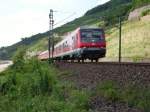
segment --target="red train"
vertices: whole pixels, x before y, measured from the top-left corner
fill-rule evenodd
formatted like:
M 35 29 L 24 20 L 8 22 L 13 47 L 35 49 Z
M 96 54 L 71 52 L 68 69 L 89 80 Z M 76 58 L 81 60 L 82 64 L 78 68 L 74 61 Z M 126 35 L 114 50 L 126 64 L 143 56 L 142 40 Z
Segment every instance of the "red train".
M 104 57 L 105 57 L 106 51 L 106 47 L 105 34 L 103 29 L 98 28 L 80 27 L 68 35 L 61 41 L 54 46 L 53 59 L 58 60 L 76 60 L 80 61 L 80 60 L 84 61 L 85 59 L 89 59 L 93 61 L 94 60 L 98 61 L 99 58 Z M 42 60 L 45 60 L 49 58 L 49 53 L 48 51 L 44 51 L 38 55 L 38 58 Z M 52 57 L 52 52 L 50 52 L 50 57 Z

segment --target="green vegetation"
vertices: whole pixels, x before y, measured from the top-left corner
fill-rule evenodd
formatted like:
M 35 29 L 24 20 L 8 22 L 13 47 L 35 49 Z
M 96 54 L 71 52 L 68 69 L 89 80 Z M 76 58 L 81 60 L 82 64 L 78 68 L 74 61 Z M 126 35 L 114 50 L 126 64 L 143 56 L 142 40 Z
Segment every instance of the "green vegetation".
M 104 82 L 98 85 L 96 90 L 96 94 L 103 96 L 103 97 L 111 99 L 113 101 L 118 101 L 120 98 L 119 94 L 120 92 L 119 88 L 116 83 L 115 83 L 112 81 L 107 81 L 105 82 Z
M 150 9 L 146 9 L 148 10 L 144 10 L 141 15 L 142 16 L 150 15 Z
M 28 51 L 32 52 L 35 51 L 33 52 L 44 51 L 46 49 L 48 49 L 48 37 L 46 37 L 44 38 L 40 40 L 39 40 L 31 45 L 29 46 Z
M 130 22 L 126 21 L 128 16 L 129 12 L 134 9 L 150 3 L 150 0 L 112 0 L 102 5 L 100 5 L 86 12 L 85 15 L 55 29 L 54 28 L 54 33 L 59 35 L 63 35 L 64 33 L 69 32 L 80 26 L 85 25 L 89 25 L 101 27 L 105 29 L 108 36 L 107 38 L 106 36 L 107 42 L 107 57 L 113 57 L 113 58 L 118 56 L 118 29 L 114 27 L 117 26 L 118 20 L 118 16 L 123 16 L 123 22 L 124 20 L 122 36 L 123 40 L 122 56 L 125 57 L 133 59 L 133 61 L 138 61 L 143 59 L 144 58 L 150 58 L 150 51 L 149 53 L 150 46 L 149 39 L 150 35 L 149 31 L 150 27 L 150 23 L 147 21 L 140 21 Z M 48 39 L 49 32 L 44 32 L 46 33 L 38 34 L 34 35 L 28 38 L 24 38 L 19 42 L 11 46 L 0 48 L 0 59 L 11 59 L 12 57 L 16 51 L 20 46 L 24 45 L 26 46 L 28 51 L 30 52 L 34 52 L 35 54 L 39 51 L 43 51 L 47 49 Z M 149 14 L 149 10 L 145 10 L 141 15 L 143 16 Z M 56 38 L 55 39 L 55 43 L 56 43 L 62 38 L 58 37 Z
M 145 5 L 150 4 L 150 0 L 132 0 L 133 7 L 134 9 Z
M 141 86 L 142 87 L 136 85 L 136 86 L 132 84 L 131 84 L 128 86 L 122 87 L 122 88 L 118 86 L 119 85 L 112 81 L 104 81 L 104 82 L 98 85 L 96 91 L 96 93 L 94 94 L 102 96 L 111 100 L 114 102 L 123 102 L 127 103 L 129 107 L 136 107 L 144 111 L 145 112 L 149 112 L 150 110 L 150 88 L 144 88 Z
M 80 26 L 85 25 L 96 25 L 101 27 L 104 26 L 111 26 L 115 24 L 117 20 L 115 17 L 122 16 L 127 16 L 132 6 L 131 5 L 131 0 L 112 0 L 106 3 L 107 4 L 100 5 L 95 8 L 88 11 L 87 12 L 85 15 L 70 22 L 55 29 L 54 28 L 54 32 L 62 36 L 64 33 L 69 32 L 75 29 Z M 19 42 L 11 46 L 0 48 L 0 59 L 10 59 L 15 53 L 20 46 L 24 45 L 28 47 L 29 51 L 35 51 L 35 52 L 47 49 L 46 44 L 47 46 L 47 38 L 49 34 L 48 30 L 47 32 L 41 34 L 37 34 L 27 38 L 24 38 Z M 104 22 L 104 23 L 102 26 L 101 23 Z
M 25 55 L 24 56 L 26 48 L 21 48 L 23 49 L 19 49 L 13 59 L 14 63 L 13 65 L 9 67 L 6 71 L 0 73 L 0 112 L 17 112 L 15 111 L 23 112 L 88 112 L 91 110 L 89 105 L 90 99 L 94 96 L 101 96 L 114 102 L 122 102 L 126 103 L 131 107 L 135 107 L 144 110 L 144 112 L 150 112 L 150 88 L 144 88 L 138 85 L 135 86 L 131 84 L 128 86 L 122 87 L 118 86 L 115 82 L 111 81 L 106 81 L 101 83 L 97 86 L 96 91 L 88 92 L 90 91 L 80 89 L 80 90 L 75 87 L 71 82 L 58 79 L 62 75 L 68 75 L 72 72 L 66 72 L 68 71 L 62 72 L 58 71 L 53 65 L 48 65 L 47 62 L 41 62 L 35 58 L 28 59 Z
M 141 60 L 145 58 L 150 58 L 150 43 L 149 39 L 150 35 L 149 28 L 150 30 L 150 22 L 141 20 L 141 21 L 124 22 L 123 24 L 122 31 L 122 57 L 127 57 L 134 60 L 135 61 Z M 118 57 L 118 40 L 119 36 L 118 31 L 119 33 L 118 28 L 115 27 L 113 28 L 107 32 L 108 34 L 107 38 L 106 36 L 107 42 L 107 57 Z
M 53 112 L 86 112 L 90 109 L 88 104 L 89 100 L 89 94 L 85 91 L 81 90 L 77 90 L 71 83 L 67 82 L 61 82 L 61 81 L 57 79 L 57 77 L 59 73 L 52 65 L 50 67 L 47 63 L 43 62 L 39 62 L 37 59 L 31 58 L 33 59 L 28 59 L 23 56 L 24 52 L 25 53 L 24 49 L 20 49 L 22 50 L 19 50 L 14 58 L 14 65 L 10 66 L 7 70 L 1 73 L 0 74 L 0 112 Z

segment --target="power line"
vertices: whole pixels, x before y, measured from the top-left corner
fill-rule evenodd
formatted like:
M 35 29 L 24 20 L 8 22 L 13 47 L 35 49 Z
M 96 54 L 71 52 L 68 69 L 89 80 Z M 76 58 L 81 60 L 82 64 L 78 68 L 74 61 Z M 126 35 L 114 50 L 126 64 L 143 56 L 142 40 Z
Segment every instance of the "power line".
M 76 12 L 73 13 L 67 17 L 54 24 L 55 27 L 56 25 L 61 23 L 73 16 L 76 15 Z

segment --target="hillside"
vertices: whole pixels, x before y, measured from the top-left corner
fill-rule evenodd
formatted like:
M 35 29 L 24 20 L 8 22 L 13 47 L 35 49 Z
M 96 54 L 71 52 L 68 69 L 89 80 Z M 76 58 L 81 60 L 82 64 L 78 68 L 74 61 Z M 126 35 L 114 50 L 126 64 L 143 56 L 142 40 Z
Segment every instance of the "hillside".
M 139 64 L 135 65 L 129 64 L 130 65 L 118 64 L 108 64 L 104 63 L 94 64 L 81 64 L 76 63 L 72 64 L 63 62 L 55 64 L 48 65 L 48 63 L 40 61 L 34 58 L 29 59 L 24 56 L 25 52 L 24 49 L 20 49 L 16 54 L 13 60 L 14 64 L 4 71 L 0 73 L 0 112 L 63 112 L 150 112 L 150 84 L 149 86 L 150 79 L 149 75 L 150 65 L 146 66 Z M 118 72 L 118 66 L 120 70 Z
M 103 27 L 109 35 L 108 43 L 108 52 L 107 56 L 110 57 L 116 57 L 117 54 L 113 55 L 112 51 L 113 52 L 115 52 L 117 50 L 117 46 L 111 47 L 109 43 L 112 43 L 112 44 L 117 42 L 117 38 L 118 32 L 116 28 L 113 26 L 116 26 L 118 22 L 118 16 L 120 16 L 125 17 L 121 20 L 126 21 L 128 16 L 128 15 L 130 11 L 136 9 L 134 8 L 140 7 L 146 4 L 150 4 L 150 0 L 112 0 L 102 5 L 100 5 L 88 11 L 81 17 L 74 20 L 55 29 L 53 31 L 59 35 L 62 35 L 67 32 L 71 31 L 80 26 L 85 25 L 92 25 L 96 26 Z M 0 48 L 0 59 L 10 59 L 16 51 L 19 46 L 23 46 L 21 45 L 27 46 L 29 52 L 36 53 L 39 51 L 43 51 L 47 49 L 47 41 L 49 33 L 48 31 L 43 33 L 34 35 L 33 36 L 24 38 L 19 42 L 11 46 Z M 132 27 L 133 28 L 129 31 L 132 32 L 134 32 L 134 28 L 135 28 L 137 32 L 141 32 L 141 26 L 136 24 L 142 24 L 143 29 L 146 29 L 146 32 L 149 24 L 140 21 L 138 22 L 139 21 L 131 23 L 128 22 L 124 22 L 127 24 L 123 24 L 123 27 L 130 28 L 131 25 Z M 140 54 L 137 53 L 136 56 L 129 53 L 128 53 L 126 49 L 126 54 L 125 54 L 122 56 L 129 57 L 141 57 L 141 54 L 146 54 L 145 53 L 145 51 L 141 51 L 143 52 Z M 125 30 L 126 34 L 124 35 L 128 35 L 128 39 L 127 37 L 128 40 L 130 37 L 130 35 L 132 39 L 134 35 L 129 34 L 128 29 Z M 55 43 L 58 42 L 61 38 L 60 39 L 58 35 L 57 39 L 55 37 Z M 130 48 L 135 47 L 136 45 L 132 46 L 130 46 Z M 143 46 L 145 43 L 143 41 L 142 40 Z M 149 55 L 145 56 L 148 57 L 149 57 Z M 112 33 L 110 32 L 115 31 Z M 116 39 L 114 37 L 115 35 Z M 125 44 L 124 44 L 125 46 L 127 45 Z M 144 55 L 142 55 L 143 58 Z M 140 40 L 139 43 L 141 42 Z
M 137 59 L 150 58 L 150 31 L 149 33 L 150 25 L 150 21 L 142 20 L 138 21 L 128 22 L 124 22 L 123 24 L 122 31 L 122 57 L 131 58 L 132 60 Z M 118 29 L 114 28 L 113 28 L 107 33 L 110 33 L 108 37 L 107 38 L 107 57 L 118 57 L 118 45 Z
M 69 31 L 71 31 L 80 26 L 85 25 L 89 25 L 106 26 L 110 26 L 110 25 L 115 23 L 116 21 L 115 19 L 111 19 L 120 15 L 121 16 L 128 15 L 128 13 L 131 8 L 131 0 L 112 0 L 102 5 L 100 5 L 86 12 L 85 15 L 70 22 L 55 29 L 54 30 L 57 34 L 61 35 Z M 0 59 L 10 59 L 13 55 L 19 46 L 24 45 L 28 47 L 29 49 L 29 51 L 34 51 L 43 50 L 47 48 L 46 45 L 47 42 L 46 41 L 48 37 L 49 32 L 44 32 L 46 33 L 38 34 L 37 34 L 33 36 L 26 38 L 24 38 L 19 42 L 11 46 L 0 48 Z M 101 18 L 103 17 L 104 17 L 102 21 Z

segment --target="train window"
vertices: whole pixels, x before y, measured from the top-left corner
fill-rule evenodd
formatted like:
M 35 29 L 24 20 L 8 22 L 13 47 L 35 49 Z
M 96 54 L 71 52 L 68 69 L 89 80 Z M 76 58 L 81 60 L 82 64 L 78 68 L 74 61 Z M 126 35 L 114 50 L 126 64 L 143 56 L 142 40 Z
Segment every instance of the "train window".
M 100 38 L 98 39 L 103 40 L 104 39 L 103 36 L 103 32 L 97 31 L 93 31 L 93 37 L 96 38 Z
M 68 47 L 67 40 L 66 42 L 66 47 Z
M 92 37 L 92 32 L 86 31 L 85 32 L 81 32 L 81 37 L 85 38 L 84 37 L 86 38 L 91 37 Z
M 92 29 L 94 30 L 82 30 L 81 33 L 81 41 L 84 42 L 100 42 L 102 40 L 103 36 L 102 37 L 103 33 L 102 30 L 98 30 Z

